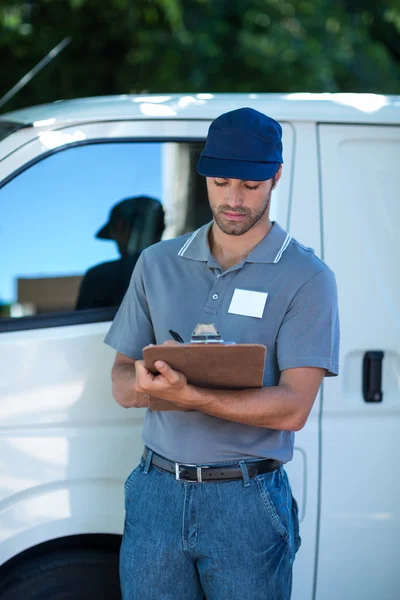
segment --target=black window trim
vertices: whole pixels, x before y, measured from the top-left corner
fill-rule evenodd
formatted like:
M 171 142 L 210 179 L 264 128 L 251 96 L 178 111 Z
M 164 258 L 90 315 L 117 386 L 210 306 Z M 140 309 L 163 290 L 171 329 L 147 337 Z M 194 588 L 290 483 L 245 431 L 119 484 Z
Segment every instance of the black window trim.
M 90 309 L 49 313 L 43 313 L 38 315 L 22 317 L 8 318 L 0 318 L 0 333 L 7 332 L 30 330 L 79 325 L 112 321 L 119 307 L 108 307 L 106 308 Z
M 91 309 L 49 313 L 43 313 L 38 315 L 22 317 L 10 317 L 0 318 L 0 333 L 9 332 L 79 325 L 103 322 L 112 321 L 117 311 L 117 307 L 106 307 L 108 308 Z M 69 143 L 39 155 L 14 171 L 0 183 L 0 189 L 23 172 L 42 160 L 54 154 L 76 147 L 108 143 L 127 143 L 131 142 L 140 143 L 166 143 L 170 142 L 181 143 L 204 143 L 206 138 L 199 138 L 169 137 L 163 138 L 133 137 L 132 136 L 125 138 L 99 138 Z

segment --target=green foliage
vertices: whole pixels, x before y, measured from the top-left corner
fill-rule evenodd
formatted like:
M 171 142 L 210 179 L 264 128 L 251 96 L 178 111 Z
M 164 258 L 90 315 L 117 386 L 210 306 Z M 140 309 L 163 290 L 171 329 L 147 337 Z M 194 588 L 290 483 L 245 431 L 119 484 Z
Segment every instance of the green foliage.
M 3 67 L 0 71 L 0 97 L 4 94 L 28 71 L 65 37 L 72 36 L 72 43 L 24 89 L 3 108 L 4 112 L 13 108 L 65 98 L 119 93 L 162 92 L 359 92 L 400 93 L 400 0 L 382 0 L 373 4 L 370 0 L 202 0 L 62 0 L 32 0 L 28 3 L 9 0 L 0 4 L 0 52 Z

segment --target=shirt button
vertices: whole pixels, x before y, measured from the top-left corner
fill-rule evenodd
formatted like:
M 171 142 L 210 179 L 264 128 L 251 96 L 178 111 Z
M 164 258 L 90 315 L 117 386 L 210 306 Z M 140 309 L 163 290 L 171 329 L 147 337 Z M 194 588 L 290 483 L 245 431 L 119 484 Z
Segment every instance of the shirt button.
M 219 294 L 213 294 L 212 298 L 215 300 L 217 300 L 219 296 L 217 295 Z

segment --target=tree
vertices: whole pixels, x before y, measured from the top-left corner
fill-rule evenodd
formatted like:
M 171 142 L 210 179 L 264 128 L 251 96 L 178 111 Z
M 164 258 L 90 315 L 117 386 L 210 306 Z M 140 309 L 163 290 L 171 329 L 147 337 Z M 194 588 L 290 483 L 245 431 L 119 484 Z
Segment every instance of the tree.
M 4 68 L 0 70 L 0 95 L 5 93 L 54 46 L 66 36 L 72 36 L 71 44 L 2 110 L 67 98 L 120 93 L 161 92 L 359 92 L 400 93 L 400 0 L 383 0 L 374 4 L 367 0 L 337 0 L 334 4 L 328 0 L 147 0 L 68 0 L 32 0 L 28 2 L 10 1 L 0 6 L 0 51 Z

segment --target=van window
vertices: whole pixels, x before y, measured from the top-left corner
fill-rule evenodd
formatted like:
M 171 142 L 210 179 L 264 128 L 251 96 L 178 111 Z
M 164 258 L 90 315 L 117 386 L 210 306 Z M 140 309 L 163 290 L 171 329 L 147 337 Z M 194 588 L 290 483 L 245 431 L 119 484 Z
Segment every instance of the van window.
M 204 143 L 148 142 L 95 143 L 67 148 L 43 158 L 10 180 L 0 191 L 0 236 L 3 258 L 0 276 L 0 314 L 3 318 L 47 315 L 51 313 L 67 313 L 72 311 L 117 306 L 121 301 L 137 258 L 145 247 L 159 240 L 180 235 L 201 225 L 211 218 L 203 179 L 197 176 L 195 166 Z

